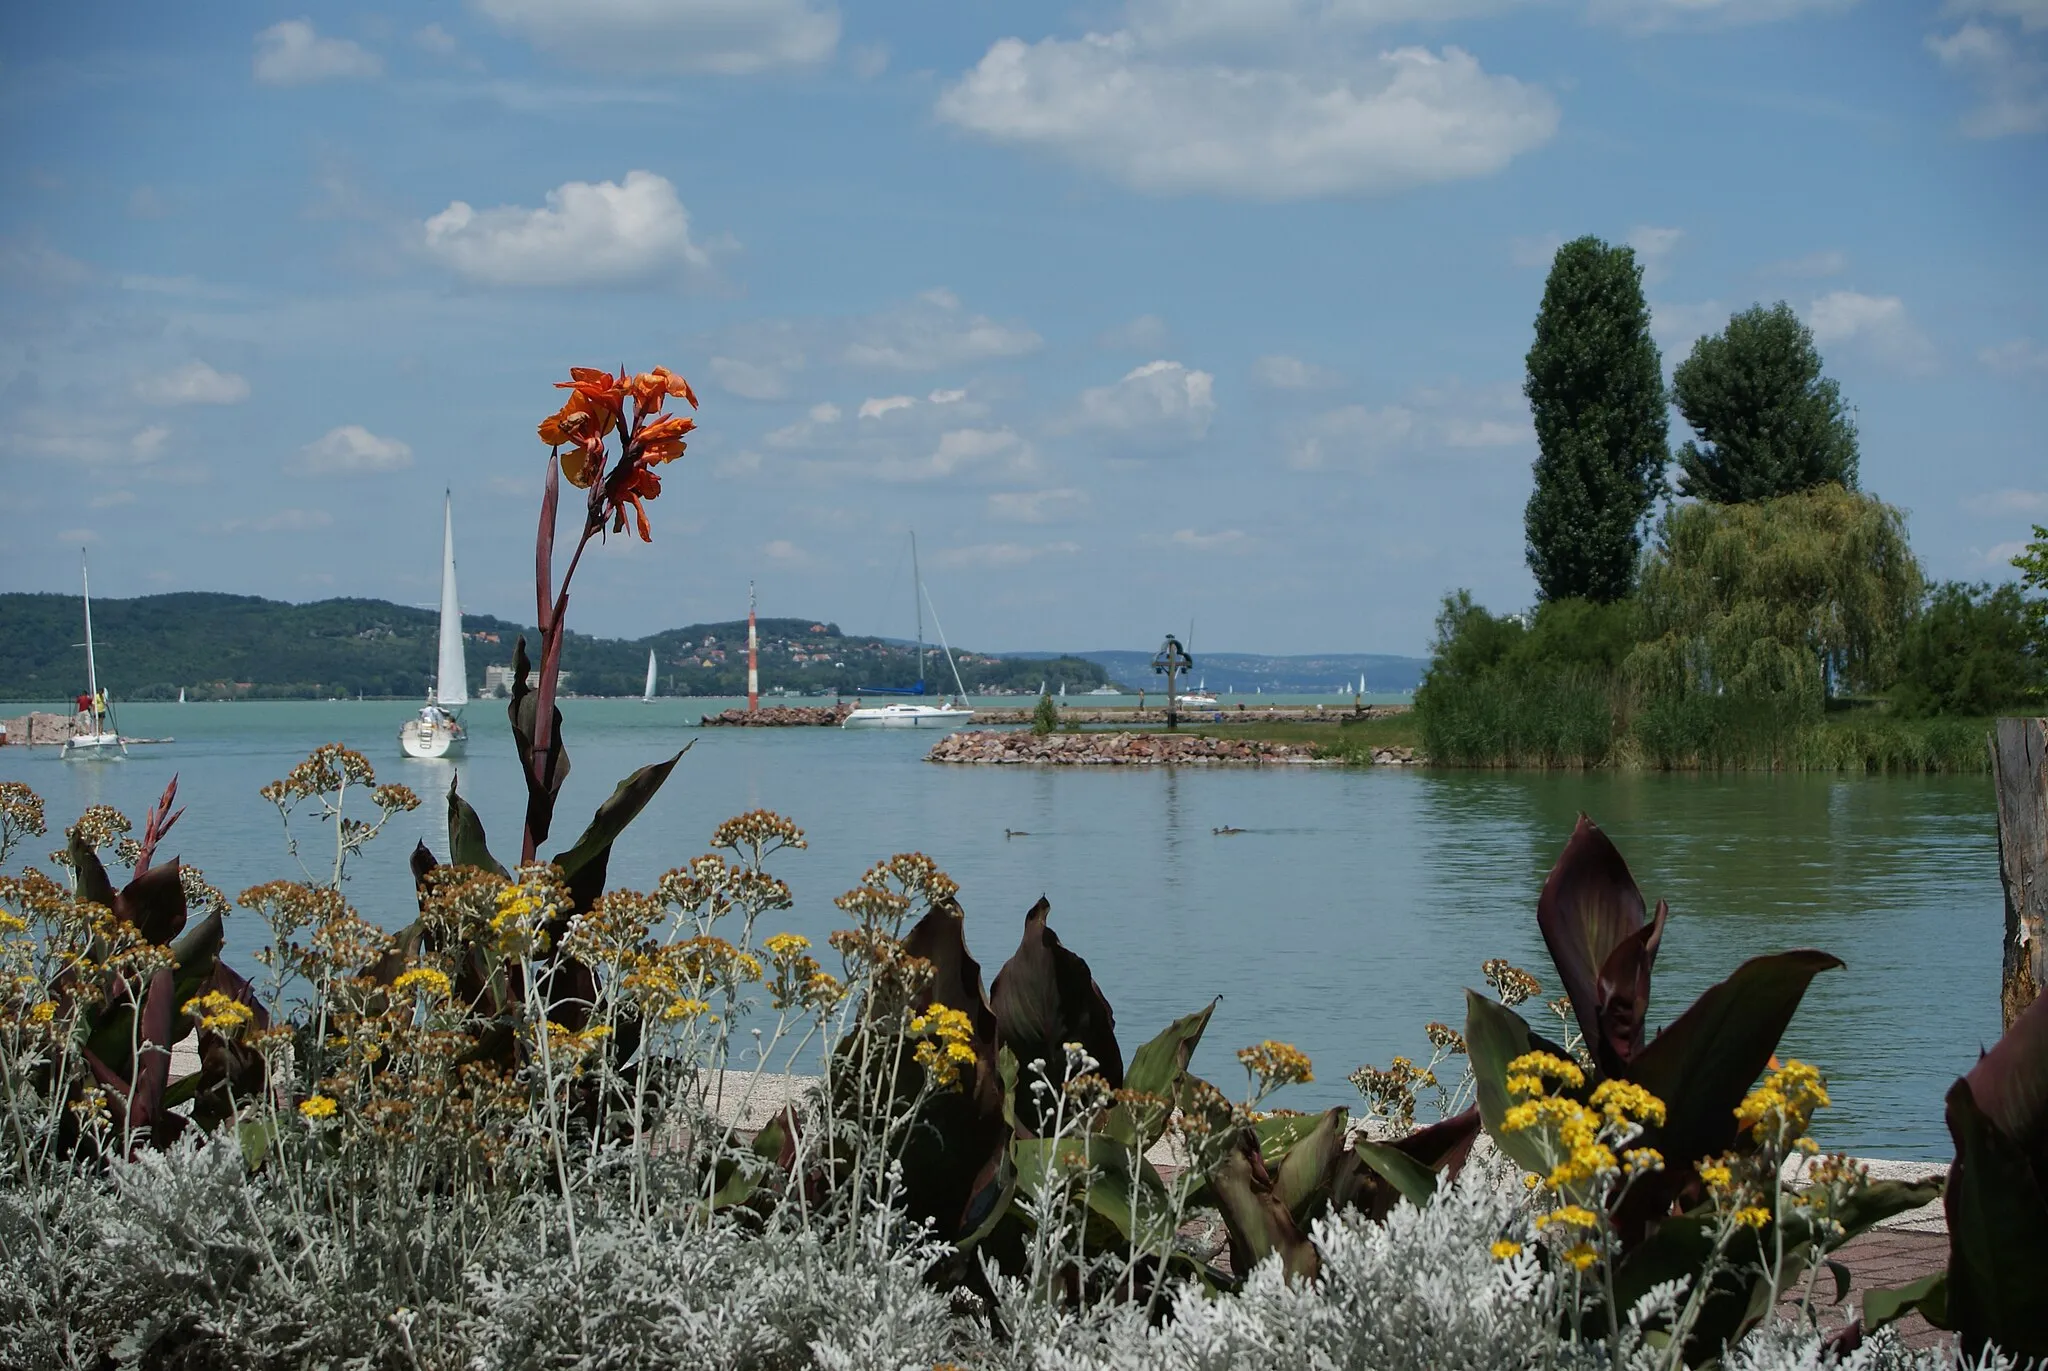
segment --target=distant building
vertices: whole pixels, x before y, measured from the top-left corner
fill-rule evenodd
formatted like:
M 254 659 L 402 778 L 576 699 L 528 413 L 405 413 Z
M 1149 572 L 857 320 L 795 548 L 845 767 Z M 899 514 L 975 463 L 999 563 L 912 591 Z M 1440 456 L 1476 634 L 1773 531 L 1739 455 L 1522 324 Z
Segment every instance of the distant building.
M 510 696 L 515 677 L 512 666 L 508 664 L 490 664 L 485 668 L 482 692 L 484 697 L 504 698 Z M 566 695 L 570 693 L 570 683 L 573 673 L 565 671 L 558 674 L 557 695 Z M 536 679 L 530 676 L 529 683 L 534 684 Z

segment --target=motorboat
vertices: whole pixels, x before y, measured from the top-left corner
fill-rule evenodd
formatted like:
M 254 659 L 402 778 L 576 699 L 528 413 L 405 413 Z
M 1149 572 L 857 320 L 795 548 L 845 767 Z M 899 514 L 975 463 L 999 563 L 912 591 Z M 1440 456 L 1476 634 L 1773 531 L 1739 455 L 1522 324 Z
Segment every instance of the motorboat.
M 399 731 L 399 742 L 406 756 L 423 759 L 441 758 L 461 751 L 467 735 L 460 719 L 460 710 L 468 703 L 467 680 L 452 534 L 452 496 L 444 493 L 444 538 L 435 684 L 429 698 L 416 717 L 406 722 Z

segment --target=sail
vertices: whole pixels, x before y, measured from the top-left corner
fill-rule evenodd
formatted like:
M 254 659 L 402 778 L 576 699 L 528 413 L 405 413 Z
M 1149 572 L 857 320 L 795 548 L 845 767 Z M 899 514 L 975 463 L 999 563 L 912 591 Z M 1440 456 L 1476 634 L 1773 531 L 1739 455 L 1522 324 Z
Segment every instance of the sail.
M 643 699 L 651 700 L 655 697 L 656 683 L 656 652 L 650 648 Z
M 452 520 L 452 498 L 444 497 L 444 541 L 435 701 L 442 706 L 458 707 L 468 703 L 466 667 L 453 547 Z

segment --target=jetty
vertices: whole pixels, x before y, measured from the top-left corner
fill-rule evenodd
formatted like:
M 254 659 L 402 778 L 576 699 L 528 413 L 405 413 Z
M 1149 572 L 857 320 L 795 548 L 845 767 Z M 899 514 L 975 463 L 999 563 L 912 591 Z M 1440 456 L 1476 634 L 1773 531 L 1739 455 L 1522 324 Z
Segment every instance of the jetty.
M 1406 704 L 1355 706 L 1339 704 L 1322 707 L 1314 705 L 1260 705 L 1245 700 L 1231 703 L 1196 707 L 1182 705 L 1176 711 L 1179 720 L 1206 726 L 1218 723 L 1321 723 L 1333 726 L 1387 718 L 1409 712 L 1413 706 Z M 1059 713 L 1062 726 L 1163 724 L 1166 720 L 1165 706 L 1148 702 L 1145 707 L 1079 705 L 1062 702 Z M 1032 705 L 1016 707 L 973 706 L 975 725 L 1031 724 L 1035 715 L 1035 696 Z
M 853 709 L 853 705 L 843 702 L 828 706 L 771 706 L 752 710 L 735 708 L 700 717 L 700 727 L 834 727 L 839 725 Z
M 1094 732 L 1039 735 L 1023 731 L 954 731 L 938 740 L 926 760 L 943 763 L 989 765 L 1106 765 L 1137 766 L 1296 765 L 1325 764 L 1313 745 L 1156 732 Z

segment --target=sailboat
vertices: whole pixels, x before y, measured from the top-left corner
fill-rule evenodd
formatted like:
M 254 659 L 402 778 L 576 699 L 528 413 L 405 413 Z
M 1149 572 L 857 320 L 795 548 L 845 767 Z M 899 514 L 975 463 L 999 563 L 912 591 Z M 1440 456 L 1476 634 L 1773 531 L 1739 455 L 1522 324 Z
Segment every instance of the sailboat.
M 109 704 L 97 681 L 96 660 L 90 611 L 89 572 L 84 551 L 80 549 L 85 631 L 84 647 L 86 651 L 88 674 L 88 694 L 79 713 L 89 716 L 89 733 L 74 733 L 62 746 L 61 755 L 64 760 L 125 760 L 127 751 L 112 716 Z
M 841 728 L 952 728 L 970 722 L 974 712 L 964 705 L 965 690 L 933 607 L 933 616 L 958 692 L 955 698 L 936 705 L 902 702 L 854 709 L 841 723 Z M 913 596 L 916 610 L 918 678 L 915 687 L 909 691 L 865 690 L 861 693 L 902 693 L 923 696 L 927 689 L 924 674 L 926 652 L 922 632 L 923 610 L 928 599 L 918 567 L 915 536 L 912 532 L 911 541 Z
M 1208 707 L 1218 705 L 1218 700 L 1216 696 L 1206 691 L 1206 679 L 1204 675 L 1198 683 L 1197 688 L 1193 691 L 1180 694 L 1177 698 L 1177 703 L 1183 707 Z
M 399 741 L 407 757 L 438 758 L 459 751 L 467 737 L 458 713 L 468 701 L 466 669 L 453 547 L 452 518 L 452 496 L 444 493 L 444 539 L 435 685 L 426 705 L 399 731 Z
M 656 654 L 654 650 L 650 649 L 642 700 L 649 703 L 655 698 L 656 688 Z

